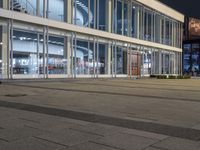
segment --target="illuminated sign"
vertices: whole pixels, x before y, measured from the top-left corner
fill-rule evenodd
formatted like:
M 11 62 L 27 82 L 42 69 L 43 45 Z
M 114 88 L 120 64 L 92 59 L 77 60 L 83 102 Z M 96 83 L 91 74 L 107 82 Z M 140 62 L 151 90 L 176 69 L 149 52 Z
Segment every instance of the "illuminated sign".
M 189 32 L 190 38 L 196 37 L 199 36 L 200 38 L 200 19 L 190 18 L 189 21 Z

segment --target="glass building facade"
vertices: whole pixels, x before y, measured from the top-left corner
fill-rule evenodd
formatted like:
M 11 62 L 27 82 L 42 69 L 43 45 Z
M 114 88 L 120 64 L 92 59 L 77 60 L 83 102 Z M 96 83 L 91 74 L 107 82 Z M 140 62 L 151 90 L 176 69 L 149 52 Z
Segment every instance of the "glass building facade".
M 9 79 L 20 78 L 65 78 L 88 77 L 92 78 L 105 77 L 139 77 L 157 74 L 182 74 L 182 20 L 178 18 L 184 17 L 176 11 L 179 17 L 174 17 L 159 11 L 151 6 L 145 5 L 141 0 L 0 0 L 0 77 Z M 166 6 L 154 0 L 150 0 L 154 3 L 158 4 L 167 9 L 174 11 Z M 10 16 L 5 14 L 11 14 Z
M 200 44 L 199 40 L 193 41 L 194 42 L 188 41 L 190 42 L 184 42 L 183 48 L 184 52 L 183 63 L 184 63 L 183 68 L 183 73 L 189 75 L 195 76 L 200 75 Z

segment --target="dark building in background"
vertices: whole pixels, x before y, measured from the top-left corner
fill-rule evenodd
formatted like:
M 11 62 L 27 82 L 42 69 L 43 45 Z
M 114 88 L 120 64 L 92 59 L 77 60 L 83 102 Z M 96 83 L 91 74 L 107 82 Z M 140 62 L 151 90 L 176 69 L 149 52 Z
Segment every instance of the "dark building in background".
M 200 19 L 193 18 L 189 17 L 187 17 L 186 16 L 185 21 L 183 44 L 183 74 L 189 74 L 194 76 L 198 75 L 199 77 L 200 73 Z
M 191 1 L 185 0 L 181 0 L 181 2 L 180 4 L 180 0 L 159 0 L 163 3 L 177 10 L 182 13 L 186 16 L 185 18 L 183 44 L 183 74 L 197 75 L 200 76 L 200 13 L 196 13 L 199 11 L 199 6 L 197 1 L 195 0 L 189 0 Z

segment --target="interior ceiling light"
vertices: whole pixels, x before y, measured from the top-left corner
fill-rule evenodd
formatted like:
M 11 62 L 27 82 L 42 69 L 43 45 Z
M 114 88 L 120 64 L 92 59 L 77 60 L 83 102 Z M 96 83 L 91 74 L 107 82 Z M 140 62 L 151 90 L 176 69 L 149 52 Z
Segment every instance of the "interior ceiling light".
M 28 38 L 24 37 L 19 37 L 20 40 L 26 40 Z

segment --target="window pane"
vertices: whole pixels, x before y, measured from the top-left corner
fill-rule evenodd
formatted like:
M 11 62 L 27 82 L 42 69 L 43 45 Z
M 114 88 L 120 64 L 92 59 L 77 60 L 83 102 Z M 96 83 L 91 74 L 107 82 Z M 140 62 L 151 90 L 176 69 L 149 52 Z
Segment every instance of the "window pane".
M 64 43 L 64 39 L 63 37 L 59 37 L 49 36 L 48 47 L 49 56 L 48 61 L 48 68 L 49 74 L 67 74 L 67 50 L 65 48 Z
M 0 0 L 0 8 L 4 7 L 3 6 L 3 0 Z
M 28 14 L 32 15 L 36 15 L 37 9 L 36 1 L 38 0 L 11 0 L 10 3 L 10 5 L 12 10 Z
M 122 51 L 124 50 L 120 47 L 117 47 L 116 56 L 116 74 L 126 74 L 127 72 L 127 52 L 126 51 Z
M 97 19 L 99 19 L 98 24 L 99 22 L 99 26 L 98 29 L 100 30 L 104 30 L 105 32 L 106 28 L 106 0 L 98 0 L 99 2 L 98 14 L 99 18 Z
M 88 42 L 84 41 L 82 41 L 78 40 L 77 43 L 76 59 L 76 74 L 79 75 L 83 75 L 88 74 L 89 59 L 91 59 L 93 58 L 89 58 L 88 54 L 89 52 L 91 57 L 92 55 L 90 50 L 88 50 Z
M 107 74 L 107 60 L 108 62 L 107 58 L 108 60 L 107 53 L 107 45 L 103 44 L 99 44 L 99 57 L 98 55 L 99 59 L 98 72 L 100 74 Z
M 97 18 L 95 18 L 94 5 L 95 5 L 94 0 L 90 0 L 90 16 L 89 21 L 91 29 L 92 28 L 94 28 L 95 19 Z
M 48 14 L 48 18 L 59 21 L 64 21 L 64 17 L 65 17 L 64 13 L 64 9 L 65 3 L 64 5 L 64 0 L 49 0 L 49 7 Z
M 122 2 L 121 1 L 117 1 L 117 32 L 118 34 L 122 34 Z
M 89 12 L 88 7 L 88 0 L 75 0 L 74 5 L 74 13 L 73 11 L 74 15 L 74 24 L 82 26 L 86 26 L 87 27 L 89 23 L 88 12 Z
M 132 5 L 132 23 L 131 27 L 132 27 L 131 31 L 131 35 L 132 37 L 136 37 L 137 35 L 136 36 L 137 26 L 137 14 L 136 16 L 137 12 L 137 9 L 135 4 L 133 2 Z
M 14 29 L 13 36 L 13 74 L 22 74 L 26 75 L 37 74 L 38 70 L 37 63 L 37 34 L 27 32 L 23 32 L 15 30 Z
M 128 21 L 129 23 L 128 18 L 128 4 L 126 3 L 124 3 L 124 22 L 123 20 L 124 28 L 124 35 L 126 35 L 127 37 L 128 33 Z

